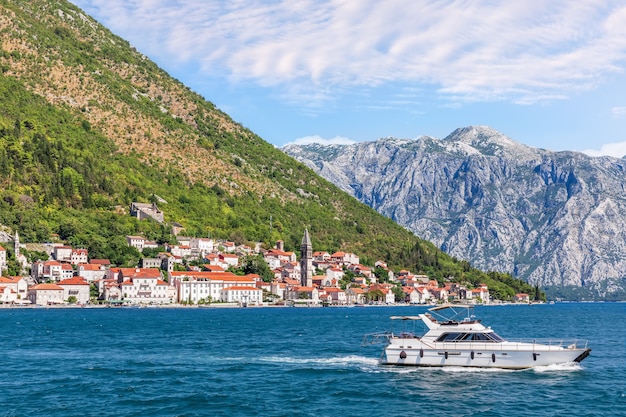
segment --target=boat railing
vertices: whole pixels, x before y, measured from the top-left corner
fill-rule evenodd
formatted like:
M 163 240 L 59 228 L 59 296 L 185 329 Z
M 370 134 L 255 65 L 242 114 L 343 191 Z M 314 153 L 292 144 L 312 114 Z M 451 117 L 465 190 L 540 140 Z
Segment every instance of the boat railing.
M 532 339 L 508 339 L 505 341 L 509 343 L 524 344 L 533 344 L 549 346 L 558 349 L 564 348 L 567 349 L 583 349 L 587 348 L 588 344 L 588 340 L 574 339 L 543 338 L 536 338 Z
M 361 345 L 362 346 L 378 345 L 383 344 L 388 342 L 389 338 L 394 335 L 390 332 L 382 332 L 369 334 L 364 335 Z
M 511 351 L 544 350 L 581 349 L 586 349 L 588 345 L 588 340 L 578 340 L 574 339 L 570 340 L 562 339 L 508 339 L 503 342 L 487 342 L 481 341 L 459 342 L 452 342 L 436 343 L 438 349 L 461 350 L 471 349 L 497 351 Z

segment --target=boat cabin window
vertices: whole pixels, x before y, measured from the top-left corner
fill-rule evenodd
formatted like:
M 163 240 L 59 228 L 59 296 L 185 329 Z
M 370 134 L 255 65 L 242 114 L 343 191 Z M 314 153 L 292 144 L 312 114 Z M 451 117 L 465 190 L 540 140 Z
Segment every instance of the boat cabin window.
M 470 342 L 474 341 L 491 342 L 502 342 L 503 340 L 501 337 L 494 333 L 471 333 L 451 332 L 442 334 L 435 342 Z

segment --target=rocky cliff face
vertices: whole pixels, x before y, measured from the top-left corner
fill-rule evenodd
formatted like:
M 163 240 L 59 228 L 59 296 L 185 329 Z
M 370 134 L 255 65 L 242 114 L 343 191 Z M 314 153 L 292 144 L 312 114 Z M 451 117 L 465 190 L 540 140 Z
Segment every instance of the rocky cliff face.
M 624 189 L 626 161 L 610 157 L 594 158 L 576 152 L 552 152 L 522 145 L 487 127 L 469 127 L 456 130 L 446 138 L 421 137 L 415 140 L 387 138 L 372 142 L 349 145 L 289 145 L 282 150 L 310 166 L 323 176 L 357 198 L 424 238 L 433 242 L 455 257 L 468 260 L 479 268 L 508 272 L 531 283 L 546 286 L 569 286 L 585 287 L 602 296 L 623 291 L 626 274 L 626 194 Z

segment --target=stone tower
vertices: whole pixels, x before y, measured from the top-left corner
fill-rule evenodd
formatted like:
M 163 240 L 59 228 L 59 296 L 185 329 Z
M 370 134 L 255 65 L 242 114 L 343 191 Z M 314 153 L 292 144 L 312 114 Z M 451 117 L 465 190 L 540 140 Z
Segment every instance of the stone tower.
M 313 266 L 312 247 L 307 228 L 305 230 L 301 245 L 301 258 L 300 262 L 301 282 L 301 286 L 312 287 Z
M 20 255 L 20 245 L 19 236 L 17 231 L 16 229 L 14 240 L 14 248 L 15 258 L 18 259 L 19 259 Z

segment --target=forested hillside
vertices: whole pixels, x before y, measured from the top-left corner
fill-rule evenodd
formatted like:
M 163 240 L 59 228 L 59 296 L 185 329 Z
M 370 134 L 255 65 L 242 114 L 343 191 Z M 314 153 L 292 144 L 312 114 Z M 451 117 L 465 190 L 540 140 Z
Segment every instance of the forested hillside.
M 532 288 L 503 274 L 488 275 L 456 261 L 353 198 L 240 125 L 209 102 L 167 75 L 146 57 L 66 1 L 4 1 L 0 3 L 0 183 L 0 225 L 19 232 L 23 242 L 42 242 L 55 235 L 69 244 L 88 248 L 92 257 L 111 258 L 116 264 L 132 265 L 140 255 L 126 245 L 124 235 L 141 234 L 162 243 L 173 239 L 167 222 L 181 223 L 187 235 L 263 242 L 268 246 L 280 238 L 290 250 L 298 247 L 304 228 L 308 227 L 315 248 L 328 251 L 345 250 L 360 254 L 365 264 L 384 258 L 395 268 L 403 267 L 429 273 L 442 280 L 448 276 L 485 283 L 504 295 Z M 158 200 L 167 224 L 139 222 L 127 215 L 131 201 L 146 202 Z

